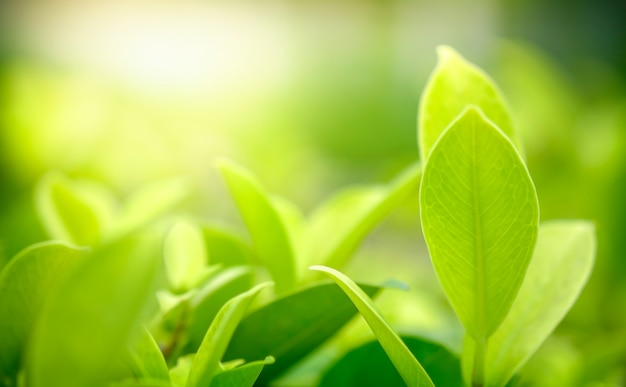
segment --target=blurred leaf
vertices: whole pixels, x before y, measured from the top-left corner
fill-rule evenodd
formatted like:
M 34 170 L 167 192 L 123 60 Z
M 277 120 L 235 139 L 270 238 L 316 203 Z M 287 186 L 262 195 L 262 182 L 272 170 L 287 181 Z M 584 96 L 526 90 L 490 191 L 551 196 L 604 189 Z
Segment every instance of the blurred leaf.
M 319 387 L 352 386 L 357 387 L 370 385 L 375 386 L 400 386 L 404 385 L 402 378 L 391 362 L 378 341 L 372 341 L 352 350 L 331 367 L 323 376 L 320 382 Z M 443 346 L 417 337 L 401 336 L 402 340 L 412 353 L 423 366 L 435 385 L 440 386 L 463 386 L 463 381 L 461 375 L 459 358 Z
M 353 188 L 342 191 L 333 197 L 317 210 L 311 218 L 308 249 L 312 255 L 308 260 L 308 264 L 321 264 L 335 268 L 342 268 L 355 250 L 369 232 L 377 225 L 395 208 L 413 192 L 417 190 L 422 171 L 421 164 L 417 163 L 409 168 L 402 174 L 387 186 Z
M 510 138 L 521 153 L 523 148 L 521 141 L 513 126 L 508 107 L 495 83 L 485 72 L 466 60 L 453 49 L 447 46 L 441 46 L 437 48 L 438 58 L 438 64 L 431 75 L 423 92 L 419 108 L 419 148 L 423 162 L 427 159 L 436 142 L 445 130 L 451 123 L 469 105 L 476 105 L 483 111 L 487 118 L 502 130 L 504 134 Z
M 183 292 L 193 288 L 206 273 L 208 262 L 207 253 L 202 233 L 198 228 L 193 225 L 179 220 L 172 228 L 166 237 L 164 249 L 164 256 L 166 272 L 171 288 L 177 292 Z
M 159 347 L 149 331 L 144 326 L 139 331 L 132 344 L 128 349 L 130 360 L 130 364 L 134 374 L 137 378 L 144 379 L 150 379 L 170 382 L 169 371 L 167 365 Z
M 29 386 L 53 386 L 78 387 L 91 386 L 108 381 L 113 365 L 122 358 L 124 346 L 146 310 L 146 304 L 152 294 L 160 247 L 150 238 L 129 237 L 101 247 L 83 264 L 79 266 L 52 297 L 48 306 L 43 312 L 35 329 L 27 363 L 26 374 Z
M 193 358 L 195 357 L 195 353 L 189 355 L 178 357 L 176 365 L 170 370 L 170 376 L 172 383 L 174 387 L 184 387 L 186 386 L 189 374 L 189 371 L 193 362 Z
M 274 357 L 269 356 L 262 360 L 251 362 L 216 374 L 210 385 L 212 387 L 252 387 L 266 364 L 274 364 Z
M 79 249 L 57 242 L 45 242 L 28 247 L 11 260 L 0 275 L 0 332 L 0 385 L 5 381 L 15 378 L 21 366 L 25 350 L 30 341 L 31 334 L 43 306 L 51 290 L 60 283 L 81 261 L 87 253 L 87 249 Z
M 155 379 L 130 379 L 119 382 L 108 383 L 108 387 L 172 387 L 172 383 L 168 381 L 161 380 Z
M 595 255 L 595 235 L 593 223 L 583 221 L 552 221 L 543 223 L 540 228 L 535 252 L 518 295 L 509 313 L 502 324 L 490 339 L 487 352 L 486 367 L 486 386 L 503 386 L 519 369 L 546 339 L 566 314 L 574 303 L 588 279 L 592 269 Z
M 278 299 L 256 310 L 244 318 L 236 329 L 229 346 L 224 356 L 224 360 L 242 359 L 258 359 L 270 355 L 276 359 L 276 363 L 262 372 L 259 378 L 260 383 L 266 383 L 278 376 L 337 333 L 339 329 L 352 319 L 357 312 L 352 304 L 334 284 L 325 283 L 313 285 Z M 380 291 L 381 287 L 363 286 L 364 292 L 373 297 Z
M 185 352 L 195 352 L 199 347 L 209 327 L 222 306 L 229 300 L 239 294 L 240 294 L 251 288 L 252 282 L 252 278 L 250 267 L 239 266 L 225 269 L 219 272 L 208 280 L 203 286 L 199 288 L 190 301 L 191 313 L 189 317 L 189 325 L 187 329 L 187 342 L 185 348 Z
M 276 291 L 281 294 L 292 288 L 296 281 L 296 263 L 291 240 L 281 215 L 275 206 L 273 200 L 260 183 L 250 172 L 230 161 L 222 160 L 217 165 L 225 180 L 246 224 L 254 243 L 257 254 L 268 270 L 276 284 Z
M 189 185 L 181 179 L 171 179 L 154 183 L 146 186 L 133 193 L 128 199 L 125 204 L 124 210 L 120 218 L 116 228 L 117 235 L 122 235 L 137 229 L 160 216 L 182 202 L 189 194 Z
M 188 387 L 196 387 L 209 386 L 218 371 L 220 367 L 220 363 L 230 341 L 235 329 L 243 317 L 255 296 L 262 290 L 272 284 L 268 283 L 261 283 L 248 291 L 231 299 L 222 307 L 210 326 L 192 363 L 186 385 Z
M 36 206 L 43 225 L 51 237 L 78 245 L 89 246 L 99 243 L 108 231 L 113 217 L 113 199 L 103 190 L 95 185 L 83 184 L 71 181 L 59 173 L 49 173 L 41 179 L 36 189 Z
M 214 226 L 201 226 L 207 250 L 208 250 L 211 257 L 211 261 L 215 264 L 220 264 L 225 267 L 251 264 L 252 258 L 252 252 L 249 246 L 236 236 L 229 232 Z
M 313 266 L 309 269 L 321 271 L 331 277 L 350 299 L 357 308 L 367 323 L 382 346 L 387 355 L 400 374 L 404 382 L 409 386 L 434 386 L 429 376 L 407 347 L 380 314 L 377 310 L 369 296 L 349 278 L 343 274 L 331 268 L 320 266 Z
M 446 294 L 465 328 L 474 339 L 483 341 L 493 333 L 507 314 L 518 291 L 531 258 L 537 235 L 539 213 L 536 192 L 526 167 L 510 140 L 474 106 L 464 112 L 444 133 L 433 149 L 425 166 L 420 193 L 421 223 L 435 270 Z

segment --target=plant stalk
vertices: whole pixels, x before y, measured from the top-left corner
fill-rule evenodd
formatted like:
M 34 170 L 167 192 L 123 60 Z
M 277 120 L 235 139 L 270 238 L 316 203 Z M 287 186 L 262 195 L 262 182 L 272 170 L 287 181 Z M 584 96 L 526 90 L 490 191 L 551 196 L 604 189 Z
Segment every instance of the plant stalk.
M 479 340 L 476 340 L 475 345 L 474 357 L 472 377 L 472 387 L 481 387 L 484 385 L 485 361 L 487 346 L 487 339 L 483 338 Z

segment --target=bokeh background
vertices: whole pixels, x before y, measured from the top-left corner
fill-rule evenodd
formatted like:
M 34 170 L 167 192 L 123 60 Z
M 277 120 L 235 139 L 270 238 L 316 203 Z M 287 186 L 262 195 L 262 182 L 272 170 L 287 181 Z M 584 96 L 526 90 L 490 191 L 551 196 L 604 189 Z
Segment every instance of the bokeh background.
M 586 218 L 597 223 L 598 257 L 592 278 L 572 312 L 526 368 L 529 382 L 540 386 L 538 379 L 569 382 L 573 385 L 620 385 L 626 382 L 626 18 L 626 2 L 619 0 L 522 0 L 436 1 L 412 0 L 194 1 L 122 1 L 6 0 L 0 3 L 0 256 L 4 261 L 31 243 L 47 239 L 33 206 L 33 187 L 45 172 L 56 169 L 71 177 L 93 179 L 108 185 L 122 198 L 149 182 L 181 176 L 194 188 L 184 211 L 242 230 L 241 223 L 213 165 L 216 157 L 228 157 L 253 170 L 272 192 L 289 198 L 307 212 L 342 186 L 386 182 L 419 157 L 416 142 L 416 114 L 421 90 L 436 61 L 435 46 L 447 43 L 491 74 L 504 91 L 525 139 L 529 166 L 538 191 L 543 219 Z M 449 310 L 432 271 L 422 239 L 416 197 L 397 210 L 361 247 L 350 269 L 354 278 L 379 282 L 390 276 L 414 285 L 410 294 L 383 301 L 400 327 L 435 332 L 449 321 Z

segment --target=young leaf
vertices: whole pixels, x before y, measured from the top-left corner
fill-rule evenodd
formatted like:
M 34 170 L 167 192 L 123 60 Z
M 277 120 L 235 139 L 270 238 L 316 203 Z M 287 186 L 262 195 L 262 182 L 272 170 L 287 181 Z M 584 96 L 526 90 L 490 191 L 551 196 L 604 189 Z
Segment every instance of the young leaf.
M 508 108 L 501 93 L 493 81 L 486 73 L 466 60 L 450 47 L 441 45 L 437 50 L 438 56 L 438 64 L 428 80 L 421 99 L 419 109 L 419 148 L 423 162 L 427 159 L 437 140 L 452 121 L 469 105 L 478 106 L 490 120 L 504 132 L 515 144 L 518 150 L 522 149 L 520 139 L 514 130 Z
M 210 252 L 212 264 L 219 264 L 224 267 L 244 265 L 248 265 L 252 263 L 252 252 L 250 247 L 237 236 L 230 232 L 215 226 L 202 226 L 203 237 L 206 245 L 206 249 Z
M 164 256 L 166 272 L 171 288 L 175 291 L 180 292 L 184 292 L 194 287 L 201 279 L 207 268 L 208 260 L 203 236 L 200 230 L 191 224 L 180 221 L 174 225 L 166 237 L 164 249 Z
M 29 247 L 13 258 L 5 268 L 0 276 L 0 333 L 0 386 L 3 380 L 14 379 L 21 367 L 25 349 L 30 341 L 31 333 L 46 299 L 51 290 L 61 282 L 85 257 L 87 249 L 74 248 L 60 242 L 43 242 Z
M 486 386 L 503 386 L 537 349 L 550 334 L 562 319 L 578 297 L 592 270 L 595 254 L 595 235 L 593 223 L 584 221 L 549 221 L 541 224 L 535 252 L 518 295 L 509 313 L 501 325 L 491 338 L 486 360 Z
M 302 359 L 334 335 L 342 327 L 355 316 L 357 312 L 352 304 L 334 283 L 318 283 L 278 299 L 256 310 L 244 318 L 235 331 L 224 357 L 226 361 L 240 358 L 249 359 L 259 359 L 269 354 L 276 358 L 276 364 L 263 370 L 258 381 L 266 384 Z M 377 295 L 382 288 L 371 286 L 361 286 L 370 297 Z M 252 341 L 256 345 L 249 345 Z
M 276 292 L 282 293 L 292 288 L 296 281 L 296 262 L 290 238 L 280 214 L 275 207 L 271 197 L 253 175 L 248 171 L 232 162 L 222 159 L 218 166 L 237 204 L 253 240 L 258 255 L 262 262 L 266 266 L 276 285 Z
M 269 365 L 274 363 L 274 359 L 271 355 L 262 360 L 251 362 L 216 374 L 209 387 L 252 387 L 263 369 L 265 365 Z
M 263 289 L 271 285 L 271 283 L 263 283 L 256 286 L 248 291 L 237 296 L 232 299 L 223 306 L 209 328 L 199 349 L 192 363 L 186 387 L 201 387 L 211 385 L 211 382 L 220 368 L 220 363 L 235 329 L 243 317 L 255 296 Z
M 316 211 L 311 218 L 309 236 L 309 250 L 312 256 L 307 260 L 309 264 L 321 264 L 338 269 L 343 267 L 365 236 L 395 208 L 413 192 L 417 191 L 422 171 L 421 164 L 417 163 L 409 168 L 387 186 L 364 187 L 345 190 L 332 198 Z
M 128 350 L 129 354 L 130 365 L 136 378 L 155 380 L 169 382 L 170 380 L 168 367 L 158 345 L 147 328 L 143 327 L 138 332 L 137 336 Z
M 49 173 L 41 179 L 36 190 L 36 206 L 43 225 L 53 239 L 57 239 L 78 245 L 89 246 L 99 243 L 107 232 L 113 215 L 112 200 L 103 190 L 90 185 L 76 183 L 57 173 Z
M 420 192 L 421 223 L 434 267 L 445 292 L 463 325 L 472 337 L 483 342 L 496 330 L 508 312 L 521 284 L 535 245 L 539 214 L 536 192 L 526 167 L 510 140 L 475 107 L 471 107 L 452 123 L 434 147 L 425 166 Z
M 321 271 L 330 276 L 346 294 L 357 308 L 367 323 L 382 346 L 388 356 L 400 374 L 404 382 L 409 386 L 434 386 L 429 376 L 421 365 L 403 342 L 379 313 L 373 304 L 372 300 L 349 278 L 343 274 L 331 268 L 320 266 L 313 266 L 309 269 Z
M 122 358 L 126 342 L 146 311 L 146 304 L 152 294 L 160 246 L 149 238 L 129 237 L 109 244 L 95 251 L 93 255 L 76 269 L 51 297 L 50 302 L 42 312 L 34 332 L 27 361 L 26 375 L 30 387 L 51 386 L 81 387 L 99 385 L 110 380 L 113 365 Z
M 389 359 L 378 341 L 372 341 L 350 351 L 328 370 L 324 373 L 318 387 L 353 386 L 398 386 L 403 385 L 402 378 Z M 461 374 L 459 357 L 443 346 L 418 337 L 402 336 L 401 338 L 411 352 L 423 366 L 435 385 L 440 386 L 463 386 Z

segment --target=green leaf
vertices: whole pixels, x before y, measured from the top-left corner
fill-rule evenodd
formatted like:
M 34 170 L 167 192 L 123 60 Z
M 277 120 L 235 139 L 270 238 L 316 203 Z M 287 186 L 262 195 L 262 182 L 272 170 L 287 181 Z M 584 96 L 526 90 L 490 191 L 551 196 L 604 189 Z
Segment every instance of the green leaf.
M 589 278 L 594 262 L 596 245 L 594 225 L 585 221 L 549 221 L 541 224 L 535 252 L 518 295 L 508 315 L 490 340 L 486 361 L 486 386 L 503 386 L 511 378 L 546 339 L 571 308 Z
M 229 300 L 237 295 L 242 293 L 250 288 L 252 283 L 252 275 L 249 267 L 240 266 L 228 268 L 219 272 L 208 280 L 203 286 L 199 288 L 190 301 L 191 312 L 189 318 L 189 325 L 187 329 L 187 342 L 185 346 L 185 352 L 196 352 L 202 342 L 207 330 L 223 305 Z
M 120 236 L 138 229 L 170 210 L 188 197 L 190 188 L 184 180 L 180 179 L 169 179 L 162 181 L 156 182 L 141 188 L 132 194 L 125 203 L 124 209 L 116 225 L 115 234 Z
M 49 293 L 84 259 L 88 249 L 76 248 L 58 242 L 45 242 L 28 247 L 12 259 L 2 272 L 0 277 L 0 331 L 0 385 L 7 380 L 14 379 L 21 367 L 25 350 L 30 340 L 32 331 Z
M 193 362 L 193 358 L 195 357 L 195 353 L 190 355 L 182 356 L 177 358 L 177 362 L 175 366 L 171 368 L 170 372 L 170 376 L 172 383 L 174 387 L 184 387 L 187 383 L 188 378 L 190 369 Z
M 168 381 L 161 380 L 155 379 L 130 379 L 122 381 L 110 383 L 107 387 L 172 387 L 172 383 Z
M 276 285 L 276 291 L 281 294 L 292 288 L 296 281 L 296 262 L 292 244 L 288 232 L 279 212 L 276 208 L 272 198 L 256 178 L 248 171 L 232 162 L 222 159 L 217 165 L 225 180 L 247 226 L 253 240 L 256 251 L 262 263 L 266 266 Z
M 389 359 L 378 341 L 372 341 L 350 351 L 328 370 L 322 377 L 319 387 L 352 386 L 357 387 L 370 385 L 375 386 L 400 386 L 404 384 L 402 378 Z M 435 385 L 440 386 L 463 386 L 463 381 L 461 375 L 459 358 L 443 346 L 418 337 L 402 336 L 401 338 L 411 352 L 423 366 Z
M 51 238 L 68 242 L 73 244 L 87 246 L 94 245 L 101 241 L 109 230 L 113 215 L 113 199 L 99 186 L 71 181 L 59 173 L 49 173 L 42 178 L 36 189 L 36 204 L 39 215 L 44 226 Z
M 273 364 L 275 360 L 271 355 L 262 360 L 251 362 L 216 374 L 210 385 L 212 387 L 252 387 L 263 369 L 265 365 Z
M 164 256 L 166 272 L 171 288 L 175 291 L 180 292 L 184 292 L 196 286 L 206 272 L 208 262 L 207 253 L 203 236 L 200 230 L 192 224 L 182 221 L 178 221 L 172 228 L 166 237 L 164 249 Z
M 113 366 L 121 361 L 127 341 L 146 312 L 147 303 L 153 293 L 155 275 L 161 246 L 149 238 L 129 237 L 106 245 L 94 252 L 92 256 L 76 269 L 51 297 L 50 302 L 41 315 L 34 332 L 27 363 L 26 376 L 30 387 L 53 386 L 80 387 L 97 385 L 109 381 L 114 370 Z
M 478 106 L 490 120 L 504 132 L 515 144 L 518 150 L 522 151 L 522 145 L 518 135 L 514 130 L 508 107 L 494 81 L 483 71 L 466 60 L 449 46 L 441 46 L 437 48 L 438 58 L 438 63 L 430 77 L 424 90 L 419 107 L 419 146 L 422 160 L 426 161 L 437 140 L 452 121 L 469 105 Z
M 338 269 L 344 266 L 352 254 L 370 231 L 377 225 L 404 200 L 408 198 L 412 192 L 417 191 L 422 172 L 421 163 L 413 165 L 389 184 L 385 186 L 363 187 L 346 189 L 333 197 L 317 210 L 311 218 L 310 223 L 308 252 L 312 255 L 307 260 L 308 264 L 321 264 Z
M 232 336 L 237 326 L 243 317 L 254 298 L 261 290 L 271 285 L 271 283 L 262 283 L 228 301 L 220 310 L 218 314 L 209 328 L 199 349 L 192 363 L 186 387 L 196 387 L 209 386 L 220 368 L 220 363 Z
M 249 265 L 252 261 L 252 252 L 249 246 L 238 237 L 232 233 L 215 226 L 201 226 L 207 250 L 209 251 L 211 258 L 211 262 L 215 264 L 220 264 L 224 267 L 243 265 Z
M 159 347 L 149 331 L 145 327 L 141 327 L 132 345 L 128 348 L 130 364 L 134 374 L 137 378 L 165 381 L 170 382 L 169 371 L 167 365 Z
M 510 140 L 474 106 L 464 112 L 444 133 L 433 149 L 425 166 L 420 191 L 420 202 L 422 227 L 434 267 L 445 292 L 463 325 L 473 338 L 484 341 L 496 330 L 508 312 L 521 284 L 532 254 L 537 234 L 539 213 L 536 192 L 526 167 Z
M 306 288 L 278 299 L 256 310 L 244 318 L 236 329 L 223 359 L 230 360 L 241 358 L 248 359 L 258 359 L 271 354 L 276 359 L 276 363 L 262 372 L 259 378 L 259 383 L 267 383 L 281 374 L 336 334 L 338 330 L 354 317 L 357 312 L 352 304 L 337 286 L 331 283 L 316 283 Z M 363 286 L 363 290 L 373 298 L 382 288 L 371 286 Z
M 331 268 L 320 266 L 313 266 L 309 269 L 321 271 L 331 277 L 350 299 L 357 308 L 367 323 L 382 346 L 387 355 L 400 374 L 404 382 L 409 386 L 434 386 L 429 376 L 418 361 L 399 337 L 379 313 L 368 295 L 349 278 L 343 274 Z

